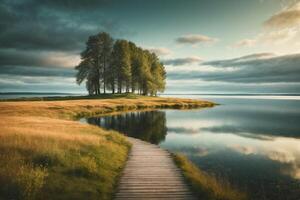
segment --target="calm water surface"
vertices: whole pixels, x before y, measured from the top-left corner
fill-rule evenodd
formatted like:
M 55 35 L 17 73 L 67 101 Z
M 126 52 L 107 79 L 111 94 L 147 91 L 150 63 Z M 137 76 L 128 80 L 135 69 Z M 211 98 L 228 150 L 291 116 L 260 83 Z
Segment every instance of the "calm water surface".
M 284 199 L 300 200 L 300 99 L 296 97 L 273 97 L 253 96 L 249 97 L 243 96 L 191 96 L 195 98 L 204 98 L 222 104 L 213 108 L 186 111 L 174 110 L 167 110 L 140 112 L 132 112 L 119 115 L 87 119 L 88 123 L 95 124 L 110 129 L 118 130 L 130 136 L 142 139 L 159 145 L 171 151 L 184 153 L 202 169 L 223 179 L 228 180 L 242 190 L 247 191 L 252 199 Z
M 77 93 L 79 94 L 73 93 L 36 93 L 24 92 L 6 93 L 1 93 L 0 91 L 0 100 L 3 99 L 12 99 L 25 98 L 42 97 L 57 97 L 72 96 L 85 95 L 87 94 L 83 94 Z

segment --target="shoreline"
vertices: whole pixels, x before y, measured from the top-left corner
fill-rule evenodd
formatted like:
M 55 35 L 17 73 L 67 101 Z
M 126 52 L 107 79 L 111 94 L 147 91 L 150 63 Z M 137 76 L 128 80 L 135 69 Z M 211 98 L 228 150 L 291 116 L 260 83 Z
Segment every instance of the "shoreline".
M 138 96 L 128 96 L 130 97 L 123 96 L 112 99 L 107 98 L 101 99 L 89 99 L 49 100 L 36 100 L 32 101 L 31 99 L 25 101 L 19 100 L 0 101 L 0 116 L 4 114 L 10 115 L 14 115 L 17 109 L 19 116 L 34 116 L 55 118 L 72 120 L 76 120 L 83 117 L 96 116 L 106 114 L 110 114 L 115 112 L 134 111 L 149 109 L 182 109 L 203 108 L 212 107 L 218 104 L 209 101 L 181 98 L 156 97 Z M 31 112 L 38 109 L 41 112 Z
M 111 99 L 56 100 L 46 101 L 0 101 L 0 114 L 3 131 L 0 135 L 2 140 L 0 147 L 4 152 L 0 156 L 7 167 L 0 170 L 0 177 L 8 182 L 1 183 L 6 189 L 0 190 L 0 197 L 9 197 L 13 196 L 25 198 L 34 198 L 42 197 L 46 199 L 65 196 L 65 199 L 76 198 L 89 192 L 91 199 L 97 198 L 110 199 L 116 185 L 116 181 L 127 159 L 130 144 L 126 141 L 126 137 L 114 131 L 108 131 L 98 127 L 74 121 L 81 117 L 96 116 L 100 114 L 108 114 L 127 111 L 139 111 L 147 109 L 163 109 L 167 108 L 178 109 L 212 107 L 217 104 L 206 101 L 189 99 L 133 96 L 128 97 L 124 96 Z

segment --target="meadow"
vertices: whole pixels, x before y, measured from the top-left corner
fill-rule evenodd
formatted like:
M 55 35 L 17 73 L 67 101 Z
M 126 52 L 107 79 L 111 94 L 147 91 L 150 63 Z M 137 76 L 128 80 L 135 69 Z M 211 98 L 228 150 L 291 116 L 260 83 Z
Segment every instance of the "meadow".
M 130 146 L 125 137 L 117 132 L 104 130 L 95 126 L 81 123 L 77 120 L 85 116 L 92 116 L 123 111 L 143 109 L 174 108 L 180 109 L 202 107 L 211 107 L 215 104 L 210 102 L 186 99 L 147 97 L 142 97 L 134 95 L 124 95 L 113 98 L 90 99 L 77 97 L 63 98 L 24 99 L 0 102 L 0 124 L 1 128 L 0 137 L 0 199 L 111 199 L 121 171 L 126 161 Z

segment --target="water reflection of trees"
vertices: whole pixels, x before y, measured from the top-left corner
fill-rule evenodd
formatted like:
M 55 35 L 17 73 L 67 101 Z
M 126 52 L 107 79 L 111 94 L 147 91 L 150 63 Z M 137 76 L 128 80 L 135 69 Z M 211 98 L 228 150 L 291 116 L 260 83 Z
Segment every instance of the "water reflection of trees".
M 166 120 L 166 116 L 165 112 L 161 111 L 148 111 L 146 112 L 137 112 L 125 113 L 120 115 L 116 115 L 100 117 L 89 118 L 87 119 L 88 123 L 100 126 L 107 129 L 111 129 L 119 131 L 129 136 L 141 139 L 152 143 L 157 144 L 164 140 L 167 133 Z

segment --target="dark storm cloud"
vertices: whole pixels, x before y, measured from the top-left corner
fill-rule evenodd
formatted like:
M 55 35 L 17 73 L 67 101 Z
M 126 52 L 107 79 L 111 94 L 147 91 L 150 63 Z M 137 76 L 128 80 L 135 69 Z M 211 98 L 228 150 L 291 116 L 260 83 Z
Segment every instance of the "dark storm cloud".
M 108 0 L 91 0 L 87 1 L 81 0 L 1 0 L 0 6 L 0 75 L 11 76 L 18 76 L 45 77 L 49 76 L 54 77 L 74 77 L 75 69 L 69 69 L 77 64 L 79 52 L 83 50 L 88 37 L 101 31 L 107 31 L 114 35 L 121 35 L 126 32 L 118 22 L 105 16 L 102 10 L 112 2 Z
M 112 0 L 87 0 L 89 1 L 83 0 L 47 0 L 39 1 L 41 0 L 37 0 L 35 1 L 31 1 L 35 3 L 33 4 L 38 4 L 56 9 L 63 10 L 63 11 L 74 10 L 85 10 L 90 9 L 88 10 L 98 9 L 106 6 Z
M 43 64 L 43 60 L 38 53 L 30 53 L 26 51 L 17 51 L 13 49 L 0 49 L 0 64 L 1 70 L 4 66 L 17 65 L 29 66 L 28 65 L 38 66 Z
M 84 91 L 82 87 L 77 87 L 79 86 L 75 84 L 75 78 L 62 77 L 58 76 L 29 76 L 21 75 L 23 76 L 15 75 L 10 75 L 0 74 L 0 91 L 3 92 L 9 92 L 13 91 L 17 92 L 32 91 L 41 92 L 45 92 L 45 87 L 47 90 L 47 92 L 68 92 L 72 91 L 75 92 L 80 92 Z
M 267 53 L 262 53 L 252 54 L 236 58 L 224 60 L 218 60 L 210 61 L 202 63 L 204 65 L 220 66 L 224 67 L 228 67 L 239 66 L 245 64 L 245 62 L 250 61 L 252 61 L 265 58 L 274 57 L 275 55 L 276 54 L 265 52 Z
M 48 0 L 44 1 L 33 0 L 23 1 L 13 1 L 3 0 L 0 5 L 0 27 L 1 31 L 0 36 L 0 42 L 1 48 L 31 49 L 40 50 L 61 50 L 76 51 L 81 50 L 88 36 L 96 33 L 102 30 L 117 33 L 121 31 L 118 23 L 110 19 L 104 18 L 101 9 L 109 2 L 104 0 L 100 1 L 93 0 L 88 2 L 84 1 L 57 0 L 53 1 Z
M 273 93 L 299 93 L 300 89 L 300 83 L 283 83 L 261 84 L 254 84 L 242 83 L 220 82 L 208 82 L 210 81 L 196 83 L 192 84 L 183 84 L 185 83 L 179 80 L 176 80 L 176 84 L 168 84 L 169 82 L 167 81 L 167 91 L 169 91 L 181 93 L 194 93 L 196 94 L 205 92 L 208 93 L 214 92 L 215 93 L 225 92 L 242 93 L 266 93 L 264 92 Z M 187 79 L 191 80 L 193 80 L 188 77 Z
M 4 75 L 9 75 L 14 76 L 12 75 L 26 76 L 37 77 L 35 76 L 42 77 L 52 76 L 63 77 L 74 77 L 76 72 L 75 71 L 74 69 L 64 68 L 51 67 L 45 68 L 37 67 L 33 67 L 25 66 L 27 67 L 21 66 L 2 66 L 1 69 L 1 74 Z
M 66 77 L 75 77 L 75 71 L 73 67 L 77 64 L 72 64 L 72 60 L 77 60 L 71 55 L 53 52 L 47 52 L 27 51 L 23 51 L 12 49 L 0 49 L 0 74 L 3 75 L 15 76 L 13 75 L 36 77 L 40 76 L 45 77 L 49 76 Z
M 238 58 L 226 60 L 220 60 L 201 63 L 200 69 L 209 66 L 219 69 L 215 71 L 201 72 L 190 71 L 184 72 L 177 72 L 175 71 L 168 73 L 168 78 L 173 80 L 194 79 L 201 79 L 207 81 L 216 81 L 234 83 L 276 83 L 283 82 L 289 83 L 293 82 L 298 83 L 300 82 L 300 69 L 299 65 L 300 61 L 300 54 L 295 54 L 280 56 L 270 56 L 273 54 L 255 54 L 251 55 Z
M 185 58 L 178 58 L 165 60 L 162 62 L 166 65 L 170 65 L 177 66 L 185 65 L 189 64 L 198 63 L 202 61 L 202 59 L 198 57 L 187 57 Z

